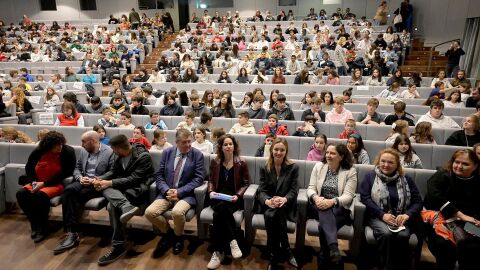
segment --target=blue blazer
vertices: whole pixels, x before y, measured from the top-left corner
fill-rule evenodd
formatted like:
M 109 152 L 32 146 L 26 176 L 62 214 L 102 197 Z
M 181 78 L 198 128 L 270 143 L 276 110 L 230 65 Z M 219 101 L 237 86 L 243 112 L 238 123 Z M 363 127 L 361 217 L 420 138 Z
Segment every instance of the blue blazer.
M 205 179 L 204 170 L 204 156 L 200 151 L 192 147 L 187 155 L 182 173 L 178 183 L 177 192 L 179 199 L 183 200 L 192 205 L 196 205 L 196 200 L 194 194 L 194 189 L 202 185 Z M 174 146 L 163 151 L 161 156 L 159 169 L 154 175 L 157 191 L 157 199 L 166 199 L 165 195 L 168 190 L 174 188 L 174 168 L 175 156 L 178 148 Z

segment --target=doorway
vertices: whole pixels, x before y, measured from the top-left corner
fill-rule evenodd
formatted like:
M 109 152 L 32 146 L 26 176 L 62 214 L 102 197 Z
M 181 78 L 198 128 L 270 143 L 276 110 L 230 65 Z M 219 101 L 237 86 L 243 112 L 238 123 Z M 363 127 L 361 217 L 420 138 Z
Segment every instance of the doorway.
M 179 29 L 184 29 L 189 22 L 190 13 L 189 10 L 189 0 L 178 0 L 178 7 L 179 25 Z

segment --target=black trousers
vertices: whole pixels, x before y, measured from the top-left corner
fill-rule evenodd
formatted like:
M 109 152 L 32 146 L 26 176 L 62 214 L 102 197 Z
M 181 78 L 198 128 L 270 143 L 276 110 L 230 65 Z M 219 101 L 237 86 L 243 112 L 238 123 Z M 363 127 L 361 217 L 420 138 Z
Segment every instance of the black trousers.
M 212 245 L 214 251 L 224 252 L 225 250 L 229 250 L 229 243 L 235 239 L 236 225 L 233 215 L 239 208 L 239 200 L 235 203 L 217 200 L 211 200 L 210 204 L 214 212 L 213 216 Z
M 350 216 L 350 211 L 342 207 L 335 207 L 324 210 L 321 210 L 312 205 L 311 205 L 317 213 L 319 224 L 318 226 L 321 251 L 328 253 L 330 245 L 338 245 L 337 230 L 343 226 L 351 223 Z
M 427 240 L 428 246 L 433 255 L 436 257 L 438 270 L 454 270 L 457 259 L 458 261 L 460 270 L 478 269 L 478 257 L 480 254 L 480 238 L 472 236 L 458 242 L 456 246 L 450 241 L 445 239 L 434 232 L 433 228 L 430 228 L 427 233 Z
M 84 186 L 78 182 L 73 182 L 65 188 L 63 195 L 62 202 L 62 211 L 64 226 L 64 230 L 67 232 L 78 232 L 78 220 L 83 212 L 85 203 L 91 199 L 102 196 L 102 193 L 95 190 L 93 186 Z
M 22 187 L 16 194 L 18 204 L 25 214 L 29 220 L 31 224 L 32 231 L 43 229 L 47 227 L 48 218 L 50 209 L 50 199 L 46 193 L 40 191 L 33 193 L 28 190 Z
M 289 248 L 288 236 L 287 223 L 287 216 L 288 214 L 284 206 L 281 208 L 268 208 L 264 213 L 265 224 L 267 235 L 267 247 L 270 253 L 273 258 L 278 258 L 282 249 L 286 249 Z

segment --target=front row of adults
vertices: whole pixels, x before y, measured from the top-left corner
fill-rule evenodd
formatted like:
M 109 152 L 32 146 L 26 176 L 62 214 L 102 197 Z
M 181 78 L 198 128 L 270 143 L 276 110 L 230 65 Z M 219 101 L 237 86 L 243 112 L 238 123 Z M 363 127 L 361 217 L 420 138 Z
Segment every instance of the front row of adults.
M 163 235 L 153 253 L 153 257 L 160 257 L 171 247 L 175 255 L 183 251 L 183 230 L 188 210 L 197 204 L 193 191 L 205 181 L 203 153 L 191 147 L 192 133 L 185 129 L 178 129 L 176 136 L 176 146 L 165 150 L 162 154 L 158 171 L 154 173 L 152 158 L 143 145 L 129 143 L 127 137 L 119 135 L 110 139 L 110 147 L 100 143 L 97 132 L 86 132 L 81 138 L 83 147 L 77 161 L 74 149 L 67 145 L 63 135 L 55 131 L 48 132 L 30 156 L 26 165 L 26 174 L 18 180 L 23 186 L 17 193 L 18 203 L 30 221 L 33 242 L 40 242 L 47 236 L 50 199 L 63 194 L 63 219 L 66 235 L 54 250 L 55 255 L 73 248 L 79 244 L 79 218 L 86 202 L 90 199 L 104 197 L 108 202 L 108 211 L 113 232 L 112 249 L 98 260 L 98 265 L 106 265 L 125 255 L 125 224 L 135 215 L 140 215 L 145 208 L 145 216 Z M 457 150 L 445 167 L 434 174 L 428 181 L 428 189 L 423 201 L 415 182 L 406 174 L 401 165 L 399 154 L 394 149 L 384 149 L 378 154 L 373 171 L 369 172 L 361 182 L 359 190 L 361 201 L 366 207 L 365 225 L 371 228 L 378 247 L 380 269 L 409 269 L 412 256 L 408 238 L 415 233 L 421 244 L 424 237 L 431 251 L 436 258 L 439 269 L 454 269 L 457 260 L 461 269 L 475 269 L 476 263 L 475 257 L 480 251 L 480 237 L 473 232 L 463 229 L 467 223 L 480 227 L 480 206 L 476 197 L 480 190 L 479 157 L 470 149 Z M 314 165 L 307 192 L 309 203 L 309 215 L 318 220 L 320 246 L 319 265 L 339 266 L 342 260 L 338 245 L 337 230 L 352 223 L 353 205 L 357 184 L 357 175 L 352 156 L 344 144 L 328 145 L 323 161 Z M 207 268 L 217 269 L 227 254 L 238 260 L 243 255 L 238 243 L 234 213 L 243 208 L 243 195 L 251 182 L 247 164 L 240 156 L 238 142 L 229 134 L 219 137 L 217 155 L 210 165 L 207 202 L 214 212 L 211 234 L 213 253 Z M 270 263 L 267 269 L 277 269 L 280 262 L 285 261 L 296 268 L 298 264 L 290 249 L 287 233 L 287 220 L 295 222 L 299 167 L 288 156 L 288 142 L 282 138 L 277 138 L 270 147 L 270 154 L 260 172 L 260 185 L 256 195 L 257 213 L 264 214 Z M 147 208 L 149 186 L 155 181 L 157 197 Z M 162 214 L 171 209 L 173 229 Z M 64 187 L 63 179 L 72 175 L 73 182 Z M 230 195 L 229 200 L 219 200 L 222 194 Z

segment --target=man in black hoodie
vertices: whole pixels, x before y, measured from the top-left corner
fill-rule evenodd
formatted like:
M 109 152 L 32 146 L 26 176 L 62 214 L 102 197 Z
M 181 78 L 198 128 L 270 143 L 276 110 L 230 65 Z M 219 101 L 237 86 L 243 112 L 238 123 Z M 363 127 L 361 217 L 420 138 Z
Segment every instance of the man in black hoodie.
M 149 187 L 153 181 L 153 177 L 154 171 L 152 159 L 147 149 L 142 144 L 130 144 L 127 137 L 122 134 L 111 138 L 110 143 L 112 150 L 118 157 L 114 164 L 112 169 L 100 177 L 96 177 L 92 184 L 97 191 L 101 191 L 103 195 L 109 202 L 108 208 L 111 226 L 113 226 L 112 249 L 97 261 L 100 266 L 110 264 L 126 254 L 126 248 L 124 247 L 125 237 L 125 224 L 135 215 L 140 213 L 140 206 L 148 201 L 148 193 Z
M 143 105 L 144 99 L 142 96 L 133 96 L 131 99 L 132 102 L 130 110 L 132 115 L 149 115 L 149 110 Z
M 200 117 L 204 112 L 208 112 L 208 110 L 204 103 L 201 103 L 200 100 L 199 96 L 197 94 L 193 94 L 190 96 L 191 106 L 186 109 L 185 113 L 192 111 L 195 115 L 195 117 Z
M 395 121 L 400 120 L 404 120 L 408 122 L 409 126 L 415 126 L 414 117 L 414 116 L 410 114 L 405 111 L 406 107 L 405 103 L 401 101 L 399 101 L 395 103 L 394 108 L 394 113 L 389 115 L 385 117 L 384 121 L 386 125 L 392 125 Z
M 147 82 L 150 76 L 147 73 L 146 69 L 145 68 L 141 68 L 143 69 L 140 69 L 139 73 L 136 77 L 135 76 L 133 80 L 136 82 Z
M 286 98 L 284 94 L 279 94 L 277 98 L 277 101 L 273 107 L 268 111 L 267 115 L 276 114 L 279 121 L 280 120 L 295 120 L 295 118 L 293 112 L 289 106 L 286 102 Z

